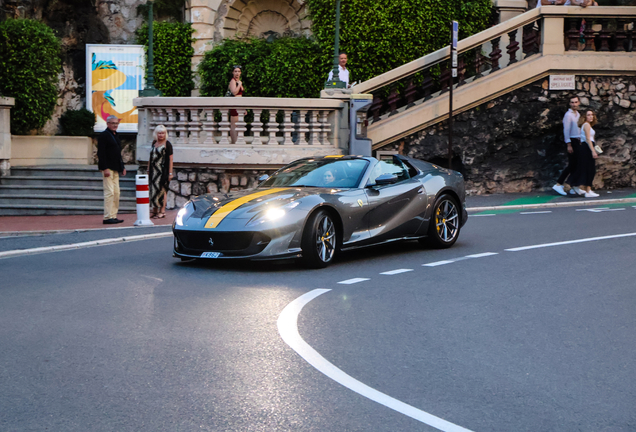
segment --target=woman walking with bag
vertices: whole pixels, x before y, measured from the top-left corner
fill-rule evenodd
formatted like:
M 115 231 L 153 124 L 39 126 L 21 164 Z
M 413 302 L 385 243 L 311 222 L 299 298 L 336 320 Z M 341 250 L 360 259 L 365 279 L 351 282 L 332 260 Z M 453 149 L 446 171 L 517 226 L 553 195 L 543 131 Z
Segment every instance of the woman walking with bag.
M 579 185 L 572 187 L 577 194 L 590 198 L 600 196 L 591 189 L 596 172 L 595 161 L 598 157 L 598 153 L 603 151 L 595 143 L 595 132 L 592 127 L 597 124 L 597 118 L 593 111 L 587 110 L 584 116 L 580 117 L 578 124 L 581 128 L 580 148 L 578 154 L 577 171 L 572 175 L 571 182 L 572 185 Z
M 232 72 L 232 77 L 229 83 L 228 88 L 228 92 L 235 97 L 242 97 L 244 91 L 243 84 L 241 80 L 241 76 L 242 70 L 240 65 L 234 65 Z M 230 109 L 230 122 L 231 124 L 230 135 L 232 143 L 236 143 L 237 137 L 236 127 L 236 123 L 238 120 L 238 113 L 236 109 Z
M 150 197 L 150 203 L 153 209 L 151 218 L 165 218 L 166 196 L 169 182 L 173 177 L 173 149 L 171 144 L 167 139 L 167 131 L 165 125 L 158 125 L 153 134 L 154 139 L 152 145 L 148 165 Z

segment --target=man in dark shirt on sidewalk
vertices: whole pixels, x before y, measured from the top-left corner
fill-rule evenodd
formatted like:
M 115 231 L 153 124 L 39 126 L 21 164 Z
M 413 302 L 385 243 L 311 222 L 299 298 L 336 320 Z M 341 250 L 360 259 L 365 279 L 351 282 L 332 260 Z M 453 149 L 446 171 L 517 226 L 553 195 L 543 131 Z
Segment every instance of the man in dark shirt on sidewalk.
M 104 224 L 113 224 L 122 223 L 124 220 L 117 219 L 117 215 L 119 207 L 120 189 L 119 184 L 119 174 L 126 175 L 126 171 L 121 154 L 121 142 L 117 133 L 117 129 L 119 124 L 119 119 L 112 115 L 107 118 L 107 129 L 100 134 L 98 138 L 98 146 L 97 153 L 99 170 L 103 172 L 104 206 Z

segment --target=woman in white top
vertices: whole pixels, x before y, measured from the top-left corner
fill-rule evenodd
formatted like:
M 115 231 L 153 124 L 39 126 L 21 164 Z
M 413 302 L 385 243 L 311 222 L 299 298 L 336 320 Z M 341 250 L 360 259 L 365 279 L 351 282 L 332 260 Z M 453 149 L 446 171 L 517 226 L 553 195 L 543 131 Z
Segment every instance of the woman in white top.
M 581 116 L 578 123 L 581 128 L 580 148 L 578 154 L 577 169 L 570 181 L 572 185 L 578 185 L 578 187 L 572 187 L 577 194 L 587 197 L 598 197 L 599 195 L 591 190 L 591 186 L 596 172 L 595 161 L 598 157 L 598 155 L 594 148 L 595 144 L 595 132 L 592 127 L 597 123 L 597 118 L 593 111 L 587 109 L 585 116 Z

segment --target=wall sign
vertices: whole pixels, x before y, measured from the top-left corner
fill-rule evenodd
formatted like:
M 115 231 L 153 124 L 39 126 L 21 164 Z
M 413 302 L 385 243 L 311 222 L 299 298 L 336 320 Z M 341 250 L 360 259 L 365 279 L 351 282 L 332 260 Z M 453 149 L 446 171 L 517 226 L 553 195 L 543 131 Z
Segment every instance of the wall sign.
M 138 132 L 138 110 L 131 102 L 138 96 L 138 91 L 144 88 L 145 60 L 144 46 L 138 45 L 104 45 L 86 44 L 86 79 L 87 85 L 86 108 L 96 114 L 95 132 L 100 132 L 106 129 L 106 118 L 110 115 L 116 115 L 120 120 L 120 125 L 117 132 Z
M 550 75 L 549 80 L 549 90 L 576 90 L 575 83 L 575 75 Z

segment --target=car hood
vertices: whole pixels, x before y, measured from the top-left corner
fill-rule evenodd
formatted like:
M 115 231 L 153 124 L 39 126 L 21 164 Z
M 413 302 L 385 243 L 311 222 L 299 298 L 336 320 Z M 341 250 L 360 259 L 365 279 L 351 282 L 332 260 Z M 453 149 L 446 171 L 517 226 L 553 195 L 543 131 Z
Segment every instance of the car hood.
M 300 200 L 305 197 L 325 193 L 335 193 L 333 189 L 310 187 L 283 187 L 279 188 L 260 188 L 248 190 L 235 191 L 230 193 L 212 193 L 199 196 L 192 200 L 195 210 L 191 217 L 207 218 L 218 212 L 223 213 L 225 218 L 236 219 L 249 219 L 261 212 L 274 208 L 282 207 L 294 201 Z

